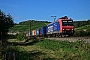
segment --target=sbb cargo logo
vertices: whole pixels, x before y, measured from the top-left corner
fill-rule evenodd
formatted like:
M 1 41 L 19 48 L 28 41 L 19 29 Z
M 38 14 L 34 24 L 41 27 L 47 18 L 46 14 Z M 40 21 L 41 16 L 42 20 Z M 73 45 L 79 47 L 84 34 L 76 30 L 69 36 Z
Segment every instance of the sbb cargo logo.
M 53 31 L 57 30 L 57 24 L 54 24 L 53 30 L 55 30 Z
M 53 26 L 49 26 L 48 28 L 48 32 L 53 32 Z

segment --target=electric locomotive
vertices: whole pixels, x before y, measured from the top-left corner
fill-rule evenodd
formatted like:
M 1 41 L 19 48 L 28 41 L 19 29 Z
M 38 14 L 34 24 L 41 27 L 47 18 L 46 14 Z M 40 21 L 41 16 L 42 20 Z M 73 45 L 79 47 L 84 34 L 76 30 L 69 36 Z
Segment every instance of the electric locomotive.
M 73 20 L 72 19 L 67 17 L 67 16 L 63 17 L 60 18 L 56 21 L 47 25 L 47 35 L 50 36 L 56 36 L 54 37 L 59 36 L 57 37 L 61 36 L 62 38 L 62 35 L 66 36 L 64 35 L 72 36 L 74 33 L 74 27 Z

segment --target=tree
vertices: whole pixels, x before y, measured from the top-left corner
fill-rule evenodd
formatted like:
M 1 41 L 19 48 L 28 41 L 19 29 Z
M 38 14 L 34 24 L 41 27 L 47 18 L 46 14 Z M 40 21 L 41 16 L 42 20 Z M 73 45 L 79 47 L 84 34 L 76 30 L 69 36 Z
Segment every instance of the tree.
M 4 12 L 0 10 L 0 46 L 5 46 L 3 45 L 6 41 L 7 35 L 7 33 L 9 29 L 10 28 L 14 26 L 13 18 L 12 18 L 10 14 L 6 15 L 5 14 Z
M 2 38 L 5 38 L 9 28 L 13 27 L 14 25 L 13 19 L 11 15 L 10 14 L 6 15 L 5 14 L 4 12 L 0 10 L 0 40 L 2 40 Z
M 6 42 L 7 33 L 9 29 L 10 28 L 14 26 L 13 18 L 12 18 L 10 14 L 6 15 L 5 14 L 4 12 L 0 10 L 0 51 L 3 57 L 3 52 L 1 52 L 5 47 L 6 46 L 5 42 Z

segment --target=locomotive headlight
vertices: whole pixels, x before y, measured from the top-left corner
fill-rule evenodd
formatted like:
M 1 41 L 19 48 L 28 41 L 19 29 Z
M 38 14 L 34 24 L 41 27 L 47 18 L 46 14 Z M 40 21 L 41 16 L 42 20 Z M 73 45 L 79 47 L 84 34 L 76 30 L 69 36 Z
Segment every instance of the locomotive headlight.
M 73 29 L 72 28 L 72 30 L 73 30 Z
M 63 28 L 63 30 L 64 30 L 64 29 Z

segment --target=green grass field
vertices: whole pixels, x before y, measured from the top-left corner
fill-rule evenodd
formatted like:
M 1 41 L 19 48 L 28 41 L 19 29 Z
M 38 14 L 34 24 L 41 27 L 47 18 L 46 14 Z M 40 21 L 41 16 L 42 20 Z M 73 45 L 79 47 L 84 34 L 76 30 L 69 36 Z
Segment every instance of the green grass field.
M 90 24 L 88 25 L 87 25 L 80 27 L 74 29 L 76 30 L 88 30 L 86 29 L 90 28 Z
M 31 60 L 29 59 L 34 60 L 61 60 L 59 59 L 64 60 L 89 60 L 90 56 L 90 52 L 89 54 L 90 50 L 90 44 L 88 44 L 83 41 L 72 42 L 64 41 L 58 41 L 44 40 L 41 41 L 35 40 L 34 41 L 32 40 L 28 42 L 23 44 L 19 44 L 19 41 L 17 45 L 14 41 L 12 42 L 16 44 L 14 47 L 17 47 L 15 49 L 17 50 L 18 54 L 18 59 L 23 60 Z

